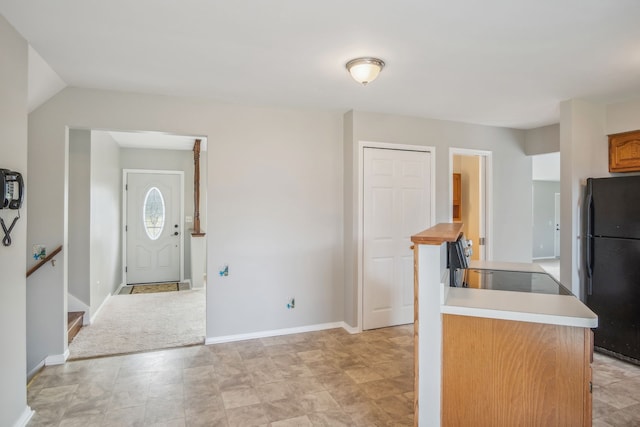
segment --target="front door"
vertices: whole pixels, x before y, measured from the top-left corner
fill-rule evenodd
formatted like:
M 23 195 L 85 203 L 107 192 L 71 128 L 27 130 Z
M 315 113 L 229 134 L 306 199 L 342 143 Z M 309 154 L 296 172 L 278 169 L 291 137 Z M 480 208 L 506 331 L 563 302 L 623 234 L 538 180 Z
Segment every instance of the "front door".
M 182 173 L 160 172 L 127 172 L 125 185 L 126 199 L 125 231 L 126 241 L 126 264 L 125 271 L 127 284 L 166 282 L 178 282 L 181 278 L 182 235 L 181 220 L 182 185 L 183 177 Z
M 409 323 L 413 322 L 413 288 L 414 284 L 413 265 L 413 253 L 410 239 L 412 235 L 424 230 L 432 225 L 430 202 L 431 198 L 431 153 L 427 152 L 370 148 L 364 148 L 363 251 L 363 329 L 370 329 Z

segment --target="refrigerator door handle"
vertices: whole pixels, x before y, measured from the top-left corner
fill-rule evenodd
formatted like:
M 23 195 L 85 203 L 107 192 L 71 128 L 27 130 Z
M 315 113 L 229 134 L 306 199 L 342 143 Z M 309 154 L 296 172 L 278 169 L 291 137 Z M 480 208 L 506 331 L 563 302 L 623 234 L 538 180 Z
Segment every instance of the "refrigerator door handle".
M 587 295 L 592 295 L 593 258 L 593 228 L 592 220 L 593 200 L 590 190 L 587 195 L 586 206 L 586 249 L 585 247 L 586 255 L 586 272 L 588 280 L 587 281 Z
M 588 236 L 586 244 L 587 244 L 586 251 L 586 260 L 587 266 L 586 264 L 587 284 L 587 295 L 592 295 L 592 289 L 593 267 L 593 252 L 592 254 L 593 237 Z

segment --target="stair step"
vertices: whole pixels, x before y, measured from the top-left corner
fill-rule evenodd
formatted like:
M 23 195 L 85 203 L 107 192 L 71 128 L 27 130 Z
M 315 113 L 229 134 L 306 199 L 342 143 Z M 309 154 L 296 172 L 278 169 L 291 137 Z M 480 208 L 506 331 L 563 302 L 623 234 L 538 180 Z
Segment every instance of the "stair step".
M 70 343 L 77 334 L 82 327 L 83 321 L 84 311 L 80 311 L 78 312 L 68 312 L 68 325 L 67 329 L 68 335 L 68 343 Z

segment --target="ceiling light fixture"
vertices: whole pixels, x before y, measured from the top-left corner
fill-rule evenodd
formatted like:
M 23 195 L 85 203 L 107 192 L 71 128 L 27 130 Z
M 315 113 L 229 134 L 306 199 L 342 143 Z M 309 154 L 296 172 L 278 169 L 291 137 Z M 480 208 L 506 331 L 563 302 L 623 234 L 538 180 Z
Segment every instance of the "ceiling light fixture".
M 351 60 L 346 63 L 346 67 L 351 75 L 357 82 L 362 84 L 363 86 L 376 79 L 385 64 L 381 59 L 370 57 L 363 57 Z

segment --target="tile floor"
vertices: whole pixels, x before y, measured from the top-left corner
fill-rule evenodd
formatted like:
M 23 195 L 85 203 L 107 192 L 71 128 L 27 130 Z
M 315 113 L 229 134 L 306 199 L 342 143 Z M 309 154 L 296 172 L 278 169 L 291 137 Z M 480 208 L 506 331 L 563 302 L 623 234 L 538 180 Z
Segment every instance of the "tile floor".
M 274 426 L 393 426 L 412 425 L 413 373 L 413 326 L 408 325 L 351 335 L 340 329 L 207 346 L 198 346 L 153 352 L 75 361 L 58 366 L 46 367 L 28 386 L 28 404 L 37 412 L 27 426 L 251 426 L 255 425 Z M 640 426 L 640 368 L 596 353 L 594 360 L 593 425 L 597 427 Z
M 640 427 L 640 366 L 633 365 L 598 353 L 594 353 L 593 372 L 593 427 Z
M 351 335 L 341 329 L 206 346 L 199 346 L 130 355 L 74 361 L 58 366 L 46 367 L 32 382 L 28 389 L 28 403 L 36 413 L 27 426 L 251 426 L 255 425 L 288 426 L 324 425 L 339 426 L 413 425 L 413 326 L 409 325 Z

